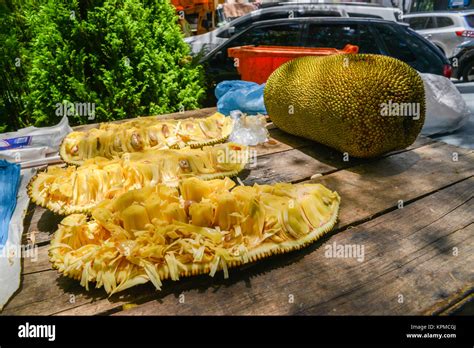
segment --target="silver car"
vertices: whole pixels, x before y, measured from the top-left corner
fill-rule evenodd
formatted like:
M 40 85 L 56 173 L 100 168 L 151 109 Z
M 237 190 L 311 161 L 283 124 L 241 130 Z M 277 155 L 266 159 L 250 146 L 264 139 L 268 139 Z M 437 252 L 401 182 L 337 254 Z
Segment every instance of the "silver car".
M 419 13 L 407 14 L 403 16 L 404 22 L 408 23 L 412 29 L 416 31 L 434 44 L 449 58 L 453 56 L 455 47 L 474 38 L 474 10 L 468 10 L 466 11 L 427 12 Z

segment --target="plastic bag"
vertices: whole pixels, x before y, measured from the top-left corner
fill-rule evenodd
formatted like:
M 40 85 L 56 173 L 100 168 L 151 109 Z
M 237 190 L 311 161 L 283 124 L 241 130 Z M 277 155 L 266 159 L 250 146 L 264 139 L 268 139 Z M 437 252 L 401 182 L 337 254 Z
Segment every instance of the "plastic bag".
M 18 187 L 20 179 L 20 167 L 18 164 L 14 164 L 4 160 L 0 160 L 0 248 L 2 248 L 8 237 L 8 228 L 13 211 L 15 210 Z
M 34 242 L 26 244 L 22 244 L 22 236 L 24 228 L 24 220 L 29 202 L 29 197 L 27 193 L 27 187 L 36 170 L 32 168 L 30 169 L 22 169 L 20 173 L 20 183 L 18 189 L 18 194 L 15 202 L 16 204 L 15 209 L 11 217 L 10 222 L 6 224 L 8 232 L 8 236 L 5 245 L 0 250 L 0 285 L 0 311 L 5 305 L 11 296 L 16 292 L 20 285 L 21 277 L 21 271 L 22 257 L 31 259 L 31 262 L 36 262 L 38 259 L 38 247 Z
M 426 116 L 424 125 L 421 132 L 424 135 L 431 135 L 452 132 L 462 127 L 468 120 L 470 116 L 470 111 L 466 103 L 460 93 L 451 81 L 445 77 L 437 75 L 424 73 L 419 73 L 424 82 L 426 103 Z
M 57 125 L 50 127 L 27 127 L 14 132 L 0 134 L 0 159 L 4 159 L 11 162 L 20 163 L 22 168 L 60 162 L 60 158 L 58 155 L 59 147 L 65 136 L 72 131 L 69 125 L 67 117 L 65 115 Z
M 217 108 L 219 112 L 225 115 L 230 115 L 230 111 L 239 110 L 244 113 L 249 115 L 262 114 L 266 114 L 263 97 L 263 91 L 265 84 L 260 85 L 256 83 L 252 82 L 237 80 L 222 81 L 216 86 L 215 95 L 218 100 L 217 104 Z
M 229 141 L 238 143 L 243 145 L 254 146 L 266 142 L 269 134 L 266 125 L 267 123 L 264 115 L 247 117 L 239 111 L 232 111 L 230 116 L 235 120 L 233 131 L 229 137 Z

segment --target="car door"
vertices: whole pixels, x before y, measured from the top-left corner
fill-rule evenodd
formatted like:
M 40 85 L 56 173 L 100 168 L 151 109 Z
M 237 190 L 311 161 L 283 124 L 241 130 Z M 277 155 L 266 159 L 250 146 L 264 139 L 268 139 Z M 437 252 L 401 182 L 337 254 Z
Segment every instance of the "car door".
M 234 58 L 228 56 L 228 49 L 234 47 L 250 45 L 293 46 L 302 46 L 302 24 L 297 21 L 293 21 L 283 22 L 279 21 L 278 23 L 258 23 L 253 25 L 241 33 L 231 38 L 224 44 L 209 54 L 202 62 L 204 66 L 206 74 L 208 89 L 212 93 L 216 84 L 222 81 L 240 79 Z M 211 104 L 214 99 L 212 95 L 209 95 L 205 105 Z
M 457 45 L 463 42 L 463 38 L 457 36 L 456 32 L 465 29 L 461 26 L 456 26 L 454 21 L 451 17 L 447 16 L 436 16 L 436 30 L 433 32 L 431 40 L 436 46 L 440 48 L 447 57 L 451 57 L 454 49 Z
M 405 22 L 406 21 L 412 29 L 418 32 L 422 36 L 426 39 L 432 42 L 445 54 L 447 47 L 441 42 L 442 35 L 440 35 L 440 31 L 437 27 L 437 16 L 418 16 L 416 17 L 406 18 Z
M 382 54 L 393 57 L 405 62 L 417 70 L 424 73 L 430 73 L 442 75 L 444 62 L 440 53 L 435 53 L 435 48 L 425 41 L 418 35 L 410 29 L 387 24 L 377 23 L 372 27 L 377 33 L 377 39 L 380 43 Z
M 357 45 L 359 48 L 359 53 L 381 54 L 381 51 L 377 45 L 376 39 L 368 25 L 362 23 L 340 22 L 336 23 L 320 22 L 309 22 L 306 29 L 304 38 L 306 47 L 323 47 L 341 49 L 348 44 Z

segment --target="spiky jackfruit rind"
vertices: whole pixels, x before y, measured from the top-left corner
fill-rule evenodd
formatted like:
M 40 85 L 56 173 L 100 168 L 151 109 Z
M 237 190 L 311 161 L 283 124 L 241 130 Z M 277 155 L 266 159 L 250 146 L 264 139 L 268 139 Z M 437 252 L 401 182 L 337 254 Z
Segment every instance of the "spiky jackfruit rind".
M 264 89 L 264 102 L 270 118 L 277 127 L 291 134 L 310 139 L 336 149 L 351 156 L 363 158 L 375 157 L 388 152 L 405 148 L 413 143 L 420 132 L 425 118 L 425 96 L 423 82 L 417 71 L 404 62 L 388 56 L 365 54 L 349 54 L 323 57 L 303 57 L 292 60 L 282 65 L 271 74 Z M 396 110 L 387 113 L 388 108 L 399 107 L 399 111 L 409 111 L 406 116 L 396 116 Z
M 160 290 L 161 280 L 170 279 L 176 280 L 180 277 L 209 273 L 213 276 L 216 271 L 222 270 L 226 273 L 228 268 L 233 268 L 259 260 L 273 255 L 285 253 L 300 249 L 312 243 L 331 230 L 336 224 L 340 201 L 339 195 L 326 189 L 321 185 L 305 185 L 305 189 L 313 190 L 308 194 L 322 195 L 317 197 L 319 204 L 324 203 L 331 214 L 320 215 L 326 217 L 324 224 L 312 229 L 308 233 L 293 240 L 287 240 L 276 243 L 263 238 L 261 244 L 250 248 L 244 256 L 231 256 L 224 264 L 220 263 L 218 257 L 216 265 L 217 250 L 212 262 L 193 262 L 185 264 L 180 263 L 178 277 L 175 269 L 172 273 L 167 263 L 152 265 L 156 270 L 158 278 L 153 280 L 143 265 L 148 262 L 133 253 L 131 257 L 132 262 L 124 261 L 123 257 L 116 263 L 125 266 L 120 262 L 129 262 L 121 271 L 121 275 L 114 275 L 110 273 L 110 269 L 101 270 L 96 267 L 94 270 L 85 268 L 89 267 L 76 259 L 89 250 L 93 251 L 100 247 L 100 241 L 96 239 L 97 235 L 92 236 L 91 244 L 82 244 L 75 249 L 74 246 L 68 246 L 63 238 L 69 238 L 75 229 L 85 225 L 88 231 L 91 225 L 96 226 L 97 220 L 88 220 L 87 216 L 80 214 L 72 215 L 63 220 L 53 238 L 49 252 L 51 262 L 55 268 L 65 275 L 78 280 L 88 289 L 88 283 L 97 281 L 96 287 L 104 286 L 110 295 L 124 290 L 132 286 L 150 281 Z M 123 276 L 125 271 L 130 276 L 119 283 L 118 279 Z M 115 286 L 107 283 L 106 276 L 116 282 Z M 113 202 L 102 205 L 100 208 L 114 207 Z M 108 236 L 107 241 L 103 242 L 112 245 Z M 106 249 L 105 253 L 108 253 L 110 249 Z M 115 259 L 117 254 L 111 256 Z M 270 219 L 266 222 L 271 224 Z M 79 252 L 79 256 L 74 254 Z M 118 268 L 114 268 L 116 273 Z M 85 247 L 85 251 L 81 249 Z
M 203 180 L 211 180 L 237 176 L 245 167 L 248 162 L 249 151 L 248 147 L 242 145 L 231 143 L 225 143 L 221 145 L 211 146 L 206 146 L 190 150 L 186 149 L 148 150 L 136 155 L 148 156 L 159 161 L 163 153 L 174 153 L 179 159 L 184 154 L 190 151 L 197 151 L 198 155 L 207 153 L 206 151 L 212 152 L 221 151 L 225 154 L 229 151 L 237 151 L 245 155 L 235 155 L 234 157 L 238 159 L 233 162 L 226 163 L 233 160 L 232 158 L 227 159 L 223 155 L 224 162 L 218 164 L 222 165 L 230 163 L 231 169 L 219 171 L 212 173 L 187 173 L 185 177 L 196 176 Z M 67 215 L 77 213 L 90 213 L 91 209 L 99 202 L 94 201 L 88 204 L 75 205 L 47 196 L 48 192 L 45 188 L 41 186 L 44 180 L 51 178 L 53 174 L 48 174 L 51 167 L 43 171 L 37 173 L 30 181 L 27 188 L 28 195 L 34 203 L 61 215 Z M 109 163 L 113 163 L 118 162 L 123 164 L 124 160 L 105 160 L 102 164 L 103 168 Z M 78 170 L 89 164 L 94 168 L 96 163 L 89 163 L 86 161 L 83 165 L 76 168 Z M 176 182 L 168 185 L 176 187 L 181 179 L 176 176 Z M 77 167 L 71 167 L 64 167 L 63 172 L 65 176 L 69 168 L 73 169 Z M 54 174 L 54 179 L 55 180 L 61 179 L 60 175 Z M 130 166 L 123 166 L 123 171 L 130 170 Z M 135 183 L 133 188 L 140 188 L 140 183 Z M 193 156 L 198 160 L 199 156 Z
M 93 128 L 86 131 L 77 131 L 69 133 L 62 141 L 60 145 L 59 153 L 64 162 L 69 164 L 80 165 L 86 160 L 93 157 L 98 156 L 109 158 L 122 155 L 123 153 L 153 149 L 160 149 L 169 148 L 178 149 L 188 146 L 192 148 L 199 148 L 225 142 L 233 130 L 233 120 L 219 113 L 215 114 L 206 118 L 170 119 L 159 119 L 155 117 L 150 117 L 138 118 L 134 120 L 118 124 L 110 123 L 101 124 L 98 128 Z M 191 130 L 182 129 L 180 125 L 184 123 L 199 125 L 210 121 L 215 121 L 219 126 L 219 133 L 205 134 L 201 127 L 195 127 L 202 130 L 198 140 L 186 139 Z M 110 138 L 114 137 L 114 141 L 120 138 L 118 135 L 124 133 L 123 138 L 127 138 L 127 131 L 131 129 L 138 135 L 142 135 L 146 134 L 145 139 L 136 138 L 137 142 L 141 142 L 135 147 L 122 144 L 117 145 L 109 140 L 105 146 L 102 144 L 100 139 Z M 77 157 L 72 155 L 68 149 L 72 149 L 76 147 L 78 152 L 81 145 L 91 133 L 96 133 L 98 138 L 96 149 L 88 149 L 91 153 Z M 166 126 L 171 135 L 170 140 L 160 141 L 155 135 L 155 139 L 151 140 L 149 133 L 152 129 L 159 133 L 156 129 L 161 126 Z M 169 131 L 169 124 L 177 128 Z M 121 147 L 121 150 L 115 150 L 115 146 Z M 127 151 L 122 150 L 124 146 L 127 146 Z M 132 142 L 132 140 L 126 140 L 126 142 Z M 175 134 L 171 134 L 172 130 Z

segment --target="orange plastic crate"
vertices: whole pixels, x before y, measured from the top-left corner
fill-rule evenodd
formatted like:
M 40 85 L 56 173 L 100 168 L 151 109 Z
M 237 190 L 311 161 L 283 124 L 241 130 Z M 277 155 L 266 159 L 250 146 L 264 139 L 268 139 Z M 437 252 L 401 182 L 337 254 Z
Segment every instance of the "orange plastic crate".
M 348 44 L 341 50 L 330 48 L 309 48 L 281 46 L 245 46 L 229 48 L 227 56 L 238 59 L 237 69 L 243 80 L 255 82 L 260 84 L 266 82 L 271 73 L 281 65 L 286 62 L 295 58 L 305 56 L 325 56 L 335 54 L 339 54 L 358 53 L 358 46 Z

